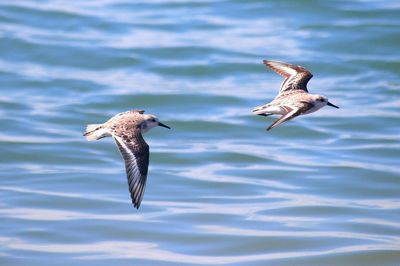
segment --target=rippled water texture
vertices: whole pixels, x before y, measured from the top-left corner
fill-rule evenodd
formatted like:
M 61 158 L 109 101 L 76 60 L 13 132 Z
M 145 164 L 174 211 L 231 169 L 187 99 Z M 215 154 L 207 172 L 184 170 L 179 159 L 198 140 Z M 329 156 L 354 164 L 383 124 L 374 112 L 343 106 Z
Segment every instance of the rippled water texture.
M 397 265 L 400 260 L 400 97 L 400 5 L 398 1 L 261 1 L 154 0 L 148 1 L 105 0 L 97 1 L 18 1 L 0 1 L 0 145 L 0 265 L 269 265 L 298 266 Z M 81 136 L 86 124 L 103 122 L 116 113 L 134 108 L 145 109 L 147 113 L 155 114 L 174 129 L 155 128 L 145 136 L 152 152 L 147 188 L 141 208 L 137 210 L 131 205 L 123 163 L 111 138 L 89 143 Z M 303 65 L 315 74 L 309 85 L 310 91 L 328 96 L 340 109 L 326 107 L 316 113 L 293 120 L 269 132 L 264 129 L 275 119 L 251 115 L 252 108 L 271 100 L 277 92 L 281 77 L 262 66 L 262 59 L 274 59 Z

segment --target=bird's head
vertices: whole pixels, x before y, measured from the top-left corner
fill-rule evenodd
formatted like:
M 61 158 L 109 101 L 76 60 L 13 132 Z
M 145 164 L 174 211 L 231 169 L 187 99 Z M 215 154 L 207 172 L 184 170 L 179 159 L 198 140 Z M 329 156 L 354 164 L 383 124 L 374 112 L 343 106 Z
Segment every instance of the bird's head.
M 144 115 L 143 116 L 143 121 L 140 125 L 141 129 L 141 132 L 144 133 L 157 126 L 161 126 L 170 129 L 170 127 L 158 121 L 160 120 L 156 117 L 156 116 L 148 114 Z
M 327 97 L 320 95 L 313 95 L 314 103 L 314 105 L 320 108 L 324 107 L 326 105 L 336 108 L 340 108 L 339 107 L 329 102 Z

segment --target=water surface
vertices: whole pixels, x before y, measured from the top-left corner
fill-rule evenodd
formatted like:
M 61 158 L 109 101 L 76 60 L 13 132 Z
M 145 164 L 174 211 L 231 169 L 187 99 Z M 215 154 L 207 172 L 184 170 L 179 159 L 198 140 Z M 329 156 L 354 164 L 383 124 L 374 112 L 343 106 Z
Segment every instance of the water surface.
M 400 111 L 399 107 L 400 71 L 400 5 L 395 1 L 192 1 L 142 1 L 108 0 L 83 2 L 22 0 L 0 2 L 0 149 L 0 265 L 190 265 L 365 265 L 396 265 L 400 260 L 400 169 L 398 165 L 400 154 Z M 157 115 L 174 129 L 156 128 L 144 136 L 151 147 L 151 163 L 146 191 L 141 208 L 137 211 L 130 203 L 123 163 L 111 138 L 89 143 L 81 136 L 86 124 L 103 122 L 116 113 L 135 108 Z M 303 65 L 315 74 L 309 85 L 310 90 L 327 96 L 340 110 L 327 107 L 316 113 L 296 119 L 268 132 L 264 130 L 274 119 L 251 115 L 252 108 L 272 100 L 282 79 L 262 65 L 262 59 L 274 59 Z

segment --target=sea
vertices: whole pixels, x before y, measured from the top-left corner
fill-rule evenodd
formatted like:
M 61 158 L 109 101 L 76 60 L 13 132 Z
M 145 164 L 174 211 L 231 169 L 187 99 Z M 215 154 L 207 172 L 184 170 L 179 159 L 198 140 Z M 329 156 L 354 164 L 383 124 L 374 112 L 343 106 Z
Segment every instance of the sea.
M 267 1 L 263 0 L 155 0 L 139 1 L 117 0 L 79 1 L 56 0 L 2 0 L 0 4 L 0 266 L 69 265 L 80 266 L 137 265 L 334 266 L 400 266 L 400 1 L 340 0 Z M 103 123 L 115 114 L 132 109 L 141 109 L 156 116 L 172 129 L 158 127 L 143 135 L 150 148 L 150 163 L 146 189 L 142 204 L 137 211 L 131 203 L 123 161 L 111 137 L 88 143 L 82 135 L 87 124 Z M 315 75 L 308 84 L 309 92 L 324 95 L 341 109 L 326 107 L 315 113 L 295 118 L 267 132 L 266 128 L 278 117 L 263 117 L 252 114 L 253 108 L 271 101 L 278 92 L 282 77 L 264 66 L 263 59 L 287 62 L 305 67 Z

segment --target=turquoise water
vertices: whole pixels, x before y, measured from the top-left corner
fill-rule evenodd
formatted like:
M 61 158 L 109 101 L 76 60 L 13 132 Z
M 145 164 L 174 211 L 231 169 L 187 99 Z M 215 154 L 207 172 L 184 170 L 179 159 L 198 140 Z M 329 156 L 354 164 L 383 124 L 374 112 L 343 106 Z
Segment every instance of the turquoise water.
M 142 2 L 119 0 L 84 1 L 21 1 L 0 2 L 0 146 L 0 265 L 298 265 L 310 266 L 329 265 L 398 265 L 400 258 L 400 127 L 400 15 L 400 4 L 396 1 L 209 1 L 155 0 Z M 116 113 L 136 108 L 156 115 L 173 129 L 155 128 L 144 136 L 152 149 L 147 188 L 141 208 L 137 210 L 131 206 L 123 163 L 111 138 L 89 143 L 81 136 L 86 124 L 103 122 Z M 316 113 L 296 119 L 268 132 L 264 129 L 275 119 L 251 115 L 252 108 L 271 100 L 277 91 L 282 78 L 262 65 L 262 59 L 281 60 L 305 66 L 315 75 L 309 84 L 310 91 L 328 96 L 340 109 L 326 107 Z

